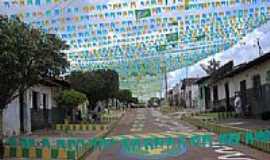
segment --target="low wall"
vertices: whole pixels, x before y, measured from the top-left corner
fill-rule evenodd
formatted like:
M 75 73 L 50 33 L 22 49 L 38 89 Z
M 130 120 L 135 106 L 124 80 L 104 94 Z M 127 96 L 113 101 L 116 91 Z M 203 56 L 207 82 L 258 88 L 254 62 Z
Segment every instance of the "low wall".
M 236 132 L 240 133 L 241 137 L 240 142 L 241 140 L 241 143 L 257 149 L 261 150 L 265 152 L 270 153 L 270 142 L 263 142 L 256 140 L 254 140 L 254 143 L 246 143 L 244 135 L 244 133 L 249 132 L 253 132 L 257 130 L 244 129 L 242 128 L 228 126 L 214 123 L 207 121 L 203 121 L 198 119 L 185 117 L 184 120 L 193 125 L 199 127 L 204 128 L 212 132 L 219 133 L 217 134 L 226 133 Z

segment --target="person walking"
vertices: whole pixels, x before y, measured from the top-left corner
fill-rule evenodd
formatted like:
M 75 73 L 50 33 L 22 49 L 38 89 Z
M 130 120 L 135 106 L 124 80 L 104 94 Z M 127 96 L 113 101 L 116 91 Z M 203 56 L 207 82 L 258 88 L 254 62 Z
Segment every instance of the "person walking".
M 235 99 L 234 102 L 235 112 L 236 112 L 238 116 L 240 116 L 242 112 L 242 107 L 241 98 L 239 93 L 236 93 Z

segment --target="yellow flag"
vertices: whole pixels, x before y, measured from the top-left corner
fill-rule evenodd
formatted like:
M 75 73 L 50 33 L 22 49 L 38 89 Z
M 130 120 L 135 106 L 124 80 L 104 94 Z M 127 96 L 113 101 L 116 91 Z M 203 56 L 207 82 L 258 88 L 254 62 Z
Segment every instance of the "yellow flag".
M 189 4 L 189 0 L 186 0 L 184 1 L 185 9 L 188 9 Z

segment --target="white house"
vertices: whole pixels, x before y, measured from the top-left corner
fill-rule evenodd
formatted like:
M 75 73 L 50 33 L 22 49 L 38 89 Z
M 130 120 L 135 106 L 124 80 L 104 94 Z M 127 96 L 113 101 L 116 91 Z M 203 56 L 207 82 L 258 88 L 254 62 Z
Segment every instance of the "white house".
M 44 128 L 50 126 L 52 123 L 63 119 L 61 115 L 61 111 L 57 106 L 54 98 L 58 90 L 62 87 L 67 87 L 68 85 L 66 82 L 58 80 L 42 80 L 39 85 L 36 85 L 26 90 L 23 98 L 24 106 L 20 105 L 20 97 L 15 98 L 2 112 L 2 129 L 3 135 L 9 136 L 12 135 L 18 135 L 21 133 L 31 133 L 32 130 Z
M 215 109 L 219 110 L 233 110 L 233 103 L 236 93 L 240 93 L 242 104 L 242 109 L 249 114 L 256 116 L 262 113 L 270 110 L 270 105 L 269 107 L 270 99 L 269 97 L 270 93 L 270 53 L 267 53 L 247 63 L 241 64 L 237 66 L 233 66 L 233 63 L 231 62 L 222 67 L 214 74 L 200 79 L 196 82 L 199 84 L 200 92 L 200 99 L 199 103 L 204 104 L 207 109 L 211 110 Z
M 197 78 L 187 78 L 182 81 L 182 86 L 184 97 L 184 98 L 186 101 L 186 107 L 189 108 L 197 108 L 198 106 L 198 100 L 197 100 L 199 93 L 198 86 L 195 82 L 199 79 Z

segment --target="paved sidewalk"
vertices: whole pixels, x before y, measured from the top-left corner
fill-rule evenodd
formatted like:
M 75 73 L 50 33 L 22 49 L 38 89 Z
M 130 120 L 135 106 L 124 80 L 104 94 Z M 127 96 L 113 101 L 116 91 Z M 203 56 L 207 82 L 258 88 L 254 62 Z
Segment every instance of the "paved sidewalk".
M 232 119 L 226 119 L 218 121 L 217 122 L 217 123 L 226 125 L 234 127 L 238 127 L 240 128 L 256 130 L 259 129 L 270 129 L 270 121 L 265 121 L 258 119 L 250 119 L 238 118 L 234 118 Z

